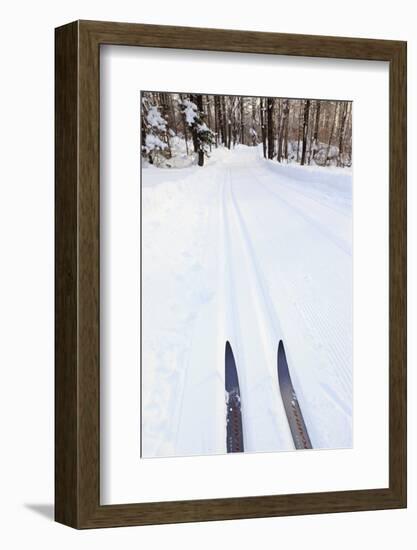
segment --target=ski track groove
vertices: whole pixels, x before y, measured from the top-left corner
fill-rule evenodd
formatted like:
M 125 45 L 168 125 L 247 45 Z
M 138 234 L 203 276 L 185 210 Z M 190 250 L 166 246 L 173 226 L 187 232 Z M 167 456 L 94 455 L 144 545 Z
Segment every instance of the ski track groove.
M 308 324 L 309 323 L 314 323 L 310 326 L 317 326 L 322 334 L 334 334 L 333 343 L 332 348 L 328 351 L 324 351 L 324 353 L 322 348 L 316 351 L 322 356 L 327 356 L 330 361 L 324 363 L 338 364 L 339 368 L 336 370 L 332 369 L 330 372 L 332 376 L 337 378 L 346 396 L 350 394 L 351 386 L 351 380 L 346 373 L 348 365 L 345 359 L 346 355 L 345 351 L 341 349 L 340 341 L 341 339 L 341 331 L 335 330 L 336 326 L 330 324 L 321 317 L 312 312 L 311 306 L 304 306 L 303 310 L 307 315 L 304 316 Z M 339 367 L 346 364 L 346 367 L 341 368 Z M 325 368 L 329 373 L 329 366 Z
M 312 224 L 314 229 L 321 233 L 317 226 L 315 223 L 311 224 L 311 220 L 307 217 L 303 216 L 302 211 L 298 212 L 299 218 L 303 220 L 304 224 L 310 227 L 310 229 Z M 269 189 L 265 189 L 265 188 L 261 182 L 260 183 L 256 176 L 253 179 L 257 180 L 261 187 L 262 188 L 269 193 L 273 195 L 275 195 L 275 197 L 277 201 L 285 204 L 285 206 L 289 206 L 291 209 L 291 205 L 286 203 L 286 201 L 280 201 L 279 197 L 272 191 Z M 343 279 L 341 279 L 340 275 L 336 273 L 335 275 L 340 282 L 343 282 Z M 330 243 L 337 246 L 337 244 L 332 240 L 334 239 L 329 239 Z M 287 278 L 290 282 L 291 278 L 292 277 L 288 277 Z
M 311 225 L 315 227 L 319 232 L 329 240 L 330 240 L 341 250 L 347 255 L 351 256 L 351 251 L 345 241 L 330 232 L 319 222 L 312 216 L 306 213 L 306 212 L 290 203 L 287 199 L 285 199 L 274 190 L 270 189 L 266 184 L 260 182 L 260 185 L 265 189 L 278 200 L 282 202 L 296 213 L 300 217 L 305 220 L 308 219 Z
M 343 332 L 341 327 L 330 322 L 329 317 L 336 318 L 328 315 L 324 318 L 312 312 L 311 305 L 307 301 L 303 301 L 301 308 L 306 313 L 306 317 L 311 319 L 311 326 L 321 326 L 320 332 L 324 335 L 331 333 L 333 334 L 333 345 L 325 354 L 331 359 L 330 364 L 339 364 L 338 370 L 332 369 L 331 374 L 339 381 L 345 397 L 350 396 L 352 387 L 350 378 L 347 374 L 348 369 L 348 365 L 345 358 L 346 354 L 343 350 Z M 301 212 L 297 212 L 302 218 L 307 225 L 313 225 L 314 229 L 319 230 L 316 223 L 311 223 L 311 218 L 302 216 Z M 303 400 L 303 394 L 299 390 L 300 387 L 297 374 L 295 373 L 294 387 L 296 386 L 301 397 L 300 401 Z M 344 413 L 346 413 L 346 406 L 341 401 L 340 406 Z M 293 290 L 292 295 L 296 296 L 294 283 L 289 282 Z M 329 313 L 335 309 L 334 303 L 331 302 Z M 286 201 L 282 201 L 286 207 L 292 208 Z M 337 246 L 333 239 L 329 239 L 333 246 Z M 291 277 L 283 277 L 287 282 L 291 281 Z M 257 255 L 252 253 L 253 259 Z M 333 402 L 336 397 L 333 396 Z M 255 178 L 259 183 L 259 179 Z M 269 192 L 269 189 L 264 190 Z M 247 239 L 250 242 L 249 236 Z M 340 368 L 341 364 L 344 367 Z M 263 184 L 260 185 L 265 188 Z M 256 260 L 254 262 L 256 266 Z
M 252 298 L 253 305 L 253 309 L 259 321 L 259 325 L 265 328 L 266 330 L 259 329 L 262 342 L 262 347 L 264 355 L 264 360 L 269 372 L 270 376 L 258 381 L 260 387 L 265 387 L 265 379 L 270 383 L 267 386 L 267 390 L 271 397 L 271 403 L 275 403 L 275 407 L 278 406 L 285 418 L 285 422 L 288 427 L 288 432 L 291 443 L 293 442 L 282 400 L 279 391 L 278 376 L 275 363 L 271 365 L 270 355 L 274 356 L 280 337 L 284 339 L 282 327 L 275 310 L 268 299 L 269 294 L 267 290 L 263 275 L 256 260 L 252 244 L 250 239 L 241 213 L 235 198 L 232 171 L 229 172 L 230 179 L 229 184 L 230 204 L 231 210 L 234 215 L 237 231 L 241 238 L 241 247 L 248 265 L 247 278 L 253 282 L 249 287 Z
M 273 196 L 279 201 L 285 204 L 289 208 L 293 210 L 296 214 L 304 220 L 308 219 L 312 225 L 328 239 L 332 241 L 336 246 L 346 254 L 350 256 L 352 255 L 351 251 L 345 242 L 337 236 L 328 231 L 326 227 L 325 227 L 313 217 L 298 207 L 295 206 L 276 192 L 276 191 L 271 189 L 263 182 L 259 178 L 259 176 L 254 176 L 254 179 L 257 180 L 259 185 Z
M 253 245 L 249 236 L 241 211 L 237 203 L 233 190 L 231 190 L 232 201 L 235 210 L 242 236 L 246 244 L 251 264 L 256 275 L 255 279 L 261 289 L 259 293 L 261 295 L 264 309 L 264 317 L 269 318 L 269 330 L 271 337 L 271 347 L 275 352 L 278 347 L 279 339 L 286 340 L 282 326 L 275 309 L 268 299 L 267 284 L 259 266 L 254 249 Z M 300 403 L 301 411 L 305 406 L 306 401 L 300 385 L 298 381 L 298 374 L 292 371 L 292 377 L 297 399 Z M 280 393 L 278 381 L 278 374 L 276 370 L 276 365 L 274 362 L 274 368 L 271 373 L 271 377 L 278 392 L 277 396 L 281 403 L 284 408 Z M 288 422 L 285 411 L 284 412 L 286 420 Z
M 224 255 L 225 275 L 224 279 L 225 283 L 225 295 L 228 296 L 228 307 L 224 307 L 225 325 L 225 332 L 223 346 L 225 349 L 226 340 L 229 340 L 232 347 L 236 362 L 241 398 L 241 407 L 243 438 L 244 448 L 247 448 L 247 443 L 250 438 L 248 423 L 244 421 L 246 417 L 245 404 L 246 399 L 245 394 L 247 381 L 244 367 L 245 363 L 243 359 L 245 355 L 240 347 L 244 346 L 244 339 L 238 337 L 242 332 L 240 318 L 237 313 L 238 305 L 235 287 L 233 283 L 234 279 L 234 271 L 232 259 L 234 251 L 232 244 L 231 230 L 229 217 L 227 214 L 227 193 L 230 182 L 230 171 L 229 167 L 223 177 L 222 186 L 222 213 L 224 237 Z M 225 416 L 227 414 L 225 401 Z M 241 346 L 236 345 L 240 340 Z
M 345 357 L 346 353 L 344 349 L 345 335 L 343 335 L 341 330 L 332 323 L 330 323 L 329 317 L 335 318 L 334 315 L 323 318 L 322 316 L 318 316 L 311 310 L 311 306 L 307 301 L 303 301 L 303 306 L 300 307 L 306 312 L 308 311 L 310 320 L 312 323 L 314 321 L 311 326 L 317 324 L 321 326 L 323 330 L 323 334 L 327 334 L 332 333 L 334 336 L 334 346 L 335 358 L 339 359 L 341 365 L 346 364 Z M 332 301 L 328 311 L 334 313 L 336 309 L 335 302 Z M 303 217 L 305 223 L 310 222 L 309 217 Z M 256 178 L 263 188 L 266 187 Z M 350 379 L 348 377 L 348 384 L 351 384 L 351 376 Z M 286 280 L 291 281 L 291 277 L 286 277 Z M 277 195 L 267 188 L 266 191 L 269 191 L 275 195 Z M 283 200 L 283 201 L 288 207 L 287 201 Z M 346 373 L 346 369 L 343 369 L 345 375 Z M 313 225 L 317 230 L 316 224 Z M 332 241 L 331 239 L 332 244 L 337 244 Z M 294 284 L 290 285 L 294 288 Z M 349 373 L 351 369 L 347 369 Z M 279 200 L 278 196 L 275 197 Z
M 343 207 L 338 207 L 330 203 L 328 198 L 327 201 L 320 200 L 317 192 L 307 191 L 305 186 L 302 180 L 293 179 L 289 176 L 275 173 L 279 186 L 289 193 L 295 193 L 314 202 L 322 207 L 327 208 L 337 214 L 349 219 L 352 218 Z M 263 166 L 258 159 L 258 163 L 262 170 L 268 170 L 269 173 L 260 174 L 257 176 L 269 178 L 271 173 L 275 172 Z M 300 183 L 294 185 L 291 181 L 296 181 Z

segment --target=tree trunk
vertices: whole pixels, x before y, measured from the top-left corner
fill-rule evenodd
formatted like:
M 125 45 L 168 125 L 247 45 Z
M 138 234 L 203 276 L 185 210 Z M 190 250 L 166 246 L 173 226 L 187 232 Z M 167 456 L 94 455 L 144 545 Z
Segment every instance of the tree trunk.
M 204 164 L 204 150 L 201 141 L 198 137 L 198 134 L 197 129 L 195 132 L 197 140 L 198 165 L 199 166 L 203 166 Z M 195 96 L 196 98 L 196 103 L 199 113 L 200 117 L 203 112 L 203 95 L 199 94 Z
M 280 123 L 279 130 L 277 138 L 277 161 L 281 163 L 282 157 L 282 149 L 283 133 L 285 122 L 285 105 L 282 109 L 282 112 L 280 118 Z
M 178 132 L 177 122 L 176 113 L 174 106 L 173 98 L 173 94 L 169 94 L 169 98 L 170 108 L 172 123 L 174 130 L 175 134 L 179 133 Z
M 256 114 L 256 109 L 257 107 L 256 102 L 256 98 L 252 97 L 251 107 L 252 109 L 252 130 L 256 132 L 257 125 Z M 255 134 L 252 134 L 252 143 L 255 147 L 256 144 L 257 146 L 258 140 L 255 136 Z
M 333 121 L 328 143 L 326 154 L 326 158 L 325 165 L 327 166 L 329 159 L 330 150 L 334 132 L 337 117 L 338 109 L 339 104 L 336 101 L 335 107 Z
M 266 135 L 266 129 L 265 125 L 266 123 L 265 119 L 266 119 L 265 115 L 264 98 L 260 98 L 260 112 L 261 130 L 262 136 L 263 150 L 263 154 L 264 158 L 267 158 L 267 154 Z
M 289 105 L 288 100 L 285 100 L 283 104 L 282 111 L 282 115 L 279 135 L 278 136 L 278 144 L 277 161 L 281 163 L 283 156 L 283 145 L 284 147 L 284 155 L 285 153 L 285 137 L 288 117 L 289 109 Z
M 320 112 L 321 108 L 321 102 L 317 101 L 316 113 L 315 120 L 315 124 L 313 136 L 313 153 L 312 155 L 313 161 L 318 149 L 319 135 Z
M 244 131 L 245 130 L 244 125 L 244 99 L 242 96 L 240 99 L 240 143 L 244 145 L 245 144 L 245 140 Z
M 309 113 L 310 105 L 310 100 L 305 100 L 304 108 L 303 127 L 303 139 L 302 146 L 301 165 L 305 165 L 306 153 L 307 144 L 308 126 Z
M 287 162 L 288 160 L 288 141 L 289 121 L 289 104 L 287 100 L 287 105 L 286 110 L 287 108 L 287 113 L 285 118 L 284 133 L 284 157 Z
M 162 115 L 165 120 L 169 123 L 170 115 L 169 98 L 169 94 L 163 93 L 159 93 L 159 100 L 160 110 Z M 169 132 L 167 131 L 164 137 L 164 141 L 167 145 L 168 158 L 172 158 L 172 154 L 170 141 L 169 136 Z
M 298 116 L 298 128 L 297 147 L 297 154 L 296 161 L 299 162 L 299 157 L 300 159 L 299 152 L 301 139 L 302 121 L 302 108 L 303 104 L 302 100 L 300 100 Z
M 278 160 L 279 143 L 279 139 L 281 127 L 282 119 L 282 102 L 281 98 L 276 100 L 277 105 L 276 112 L 276 142 L 277 160 Z
M 208 95 L 205 96 L 206 100 L 206 107 L 207 117 L 207 121 L 209 128 L 213 128 L 212 113 L 211 107 L 211 103 Z
M 273 117 L 274 99 L 268 96 L 267 101 L 267 123 L 268 129 L 267 133 L 268 137 L 268 159 L 273 159 L 274 155 L 274 140 L 273 121 Z
M 311 163 L 312 154 L 313 140 L 313 131 L 315 116 L 315 109 L 311 108 L 310 111 L 309 123 L 308 144 L 308 165 L 312 164 Z
M 344 142 L 344 152 L 348 155 L 347 160 L 348 161 L 347 165 L 350 166 L 352 161 L 352 130 L 351 126 L 352 118 L 351 120 L 352 108 L 352 103 L 348 101 L 347 106 L 347 115 L 345 131 Z
M 184 138 L 185 139 L 186 151 L 187 157 L 189 154 L 188 144 L 187 127 L 187 123 L 184 116 L 182 117 L 181 117 L 183 122 Z M 184 95 L 180 94 L 180 100 L 183 101 L 183 96 Z
M 146 138 L 146 132 L 145 121 L 147 114 L 147 110 L 145 106 L 145 99 L 141 97 L 141 154 L 143 155 L 145 154 Z M 149 154 L 148 157 L 149 159 Z
M 193 145 L 195 153 L 198 153 L 199 149 L 197 133 L 196 129 L 192 127 L 191 130 Z M 190 97 L 190 101 L 197 105 L 197 95 L 195 94 L 191 94 Z
M 347 106 L 346 102 L 343 102 L 343 107 L 341 122 L 339 132 L 339 149 L 337 165 L 342 166 L 343 143 L 345 128 L 346 119 L 347 113 Z
M 222 96 L 222 133 L 223 143 L 226 147 L 227 145 L 227 117 L 226 100 L 225 96 Z
M 219 96 L 215 95 L 214 98 L 214 113 L 215 133 L 215 142 L 216 148 L 218 147 L 219 139 L 219 127 L 220 129 L 219 120 Z

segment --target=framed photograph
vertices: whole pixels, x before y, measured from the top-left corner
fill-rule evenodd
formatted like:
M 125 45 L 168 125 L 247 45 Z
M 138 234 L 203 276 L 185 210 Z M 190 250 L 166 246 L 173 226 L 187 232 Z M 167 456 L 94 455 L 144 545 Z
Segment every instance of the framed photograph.
M 56 520 L 75 529 L 398 508 L 406 507 L 406 42 L 84 21 L 76 21 L 56 30 Z

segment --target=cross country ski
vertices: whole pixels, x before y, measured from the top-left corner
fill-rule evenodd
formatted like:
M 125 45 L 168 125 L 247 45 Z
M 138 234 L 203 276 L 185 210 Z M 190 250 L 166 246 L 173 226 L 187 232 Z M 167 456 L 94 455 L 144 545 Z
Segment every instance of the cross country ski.
M 227 340 L 225 350 L 225 378 L 226 400 L 227 413 L 226 416 L 227 428 L 226 445 L 228 453 L 239 452 L 243 452 L 244 450 L 241 409 L 241 405 L 240 392 L 236 365 L 231 346 Z
M 281 339 L 278 346 L 277 361 L 278 380 L 281 395 L 294 443 L 296 449 L 311 449 L 312 445 L 308 433 L 299 404 L 291 379 L 283 341 Z

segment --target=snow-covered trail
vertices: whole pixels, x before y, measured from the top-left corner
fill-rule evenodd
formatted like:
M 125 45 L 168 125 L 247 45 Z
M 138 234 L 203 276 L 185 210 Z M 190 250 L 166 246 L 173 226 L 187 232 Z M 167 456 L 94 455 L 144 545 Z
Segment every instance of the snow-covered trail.
M 240 147 L 219 162 L 208 167 L 179 170 L 143 170 L 143 265 L 142 442 L 143 456 L 169 456 L 224 453 L 226 441 L 224 370 L 225 341 L 231 341 L 237 365 L 241 392 L 245 451 L 292 450 L 294 446 L 279 391 L 276 364 L 277 345 L 280 339 L 284 341 L 293 382 L 313 446 L 317 448 L 350 447 L 352 440 L 352 314 L 351 201 L 350 176 L 293 167 L 283 167 L 261 159 L 256 148 Z M 156 212 L 163 222 L 158 225 Z

